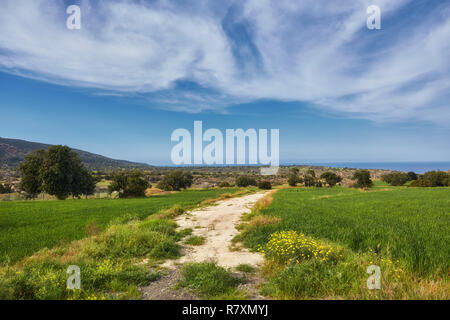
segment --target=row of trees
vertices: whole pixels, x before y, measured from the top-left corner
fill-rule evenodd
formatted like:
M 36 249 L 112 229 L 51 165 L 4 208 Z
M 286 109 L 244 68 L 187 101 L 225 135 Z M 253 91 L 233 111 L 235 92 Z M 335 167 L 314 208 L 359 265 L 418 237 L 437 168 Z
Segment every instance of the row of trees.
M 270 181 L 263 180 L 258 182 L 255 178 L 247 176 L 239 176 L 236 180 L 235 182 L 236 186 L 241 187 L 256 186 L 261 189 L 265 190 L 269 190 L 272 189 L 272 185 Z M 230 186 L 229 184 L 225 185 L 226 184 L 222 184 L 218 186 Z
M 152 187 L 143 172 L 136 170 L 132 170 L 127 172 L 115 172 L 112 177 L 112 182 L 108 187 L 108 192 L 111 193 L 115 191 L 118 192 L 120 198 L 133 197 L 144 197 L 147 189 Z M 158 188 L 167 191 L 178 191 L 189 188 L 193 182 L 193 177 L 190 172 L 185 172 L 180 170 L 176 170 L 166 174 L 163 178 L 157 185 Z
M 25 192 L 28 199 L 36 198 L 42 191 L 57 197 L 61 201 L 71 195 L 78 198 L 83 195 L 87 196 L 94 193 L 96 185 L 96 181 L 89 171 L 85 167 L 77 154 L 68 147 L 59 145 L 60 146 L 52 146 L 46 150 L 38 150 L 26 156 L 25 161 L 19 165 L 19 169 L 21 177 L 20 189 Z
M 306 187 L 323 187 L 324 184 L 330 187 L 334 187 L 334 186 L 342 181 L 342 177 L 341 177 L 336 174 L 332 172 L 326 172 L 319 176 L 321 177 L 316 177 L 315 170 L 309 170 L 301 177 L 298 176 L 299 172 L 299 168 L 291 168 L 290 173 L 288 179 L 288 184 L 291 186 L 295 186 L 299 183 L 303 183 Z
M 306 187 L 322 187 L 327 184 L 329 187 L 333 187 L 342 181 L 342 177 L 333 172 L 328 171 L 324 173 L 317 177 L 314 170 L 309 170 L 301 177 L 298 176 L 299 172 L 298 168 L 291 168 L 290 173 L 288 179 L 288 184 L 291 186 L 295 186 L 299 183 L 303 183 Z M 358 170 L 353 174 L 352 180 L 356 180 L 352 187 L 361 188 L 368 188 L 373 186 L 373 183 L 371 179 L 370 172 L 367 170 Z

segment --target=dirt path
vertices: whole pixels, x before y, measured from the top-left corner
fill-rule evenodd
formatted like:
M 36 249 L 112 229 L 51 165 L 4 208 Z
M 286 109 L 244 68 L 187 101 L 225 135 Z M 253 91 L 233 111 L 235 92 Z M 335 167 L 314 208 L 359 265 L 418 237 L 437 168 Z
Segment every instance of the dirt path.
M 193 228 L 193 235 L 205 237 L 206 241 L 203 245 L 195 246 L 184 245 L 184 254 L 179 260 L 170 260 L 162 266 L 170 268 L 177 264 L 182 264 L 186 262 L 194 262 L 215 261 L 220 265 L 224 267 L 235 267 L 241 264 L 249 264 L 253 266 L 258 266 L 263 262 L 263 258 L 260 254 L 251 252 L 242 247 L 239 251 L 229 249 L 232 245 L 231 240 L 240 232 L 235 228 L 240 222 L 242 214 L 248 213 L 257 201 L 263 197 L 268 192 L 261 192 L 259 193 L 225 200 L 218 202 L 212 206 L 191 212 L 179 217 L 175 220 L 181 229 L 189 228 Z
M 202 245 L 194 246 L 183 244 L 183 256 L 177 260 L 169 260 L 161 266 L 168 268 L 168 273 L 159 280 L 152 283 L 147 287 L 141 289 L 145 299 L 159 299 L 163 300 L 182 299 L 195 299 L 198 298 L 183 290 L 173 290 L 172 288 L 180 276 L 178 270 L 180 265 L 189 262 L 196 262 L 215 261 L 217 264 L 227 268 L 233 268 L 241 264 L 248 264 L 255 267 L 259 267 L 263 261 L 263 257 L 258 253 L 249 252 L 245 247 L 238 250 L 230 250 L 232 245 L 231 241 L 239 232 L 235 227 L 239 225 L 242 214 L 250 212 L 257 201 L 265 196 L 268 192 L 260 192 L 255 194 L 223 200 L 218 202 L 212 206 L 189 212 L 179 217 L 175 220 L 178 224 L 180 229 L 192 228 L 193 232 L 192 235 L 201 236 L 207 240 Z M 251 277 L 245 288 L 249 295 L 250 299 L 261 299 L 254 287 L 260 281 L 259 277 Z

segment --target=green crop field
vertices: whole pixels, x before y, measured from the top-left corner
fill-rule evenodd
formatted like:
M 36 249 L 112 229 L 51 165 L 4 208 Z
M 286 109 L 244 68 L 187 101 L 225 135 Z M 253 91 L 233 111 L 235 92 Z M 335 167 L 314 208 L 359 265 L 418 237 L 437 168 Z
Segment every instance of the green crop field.
M 0 202 L 0 262 L 11 261 L 16 261 L 45 247 L 50 248 L 62 243 L 87 237 L 87 227 L 90 223 L 100 230 L 104 230 L 108 223 L 116 219 L 122 219 L 143 218 L 159 211 L 176 205 L 185 206 L 195 205 L 206 199 L 215 198 L 224 193 L 232 193 L 239 189 L 213 189 L 209 190 L 191 190 L 165 195 L 157 195 L 146 198 L 128 199 L 100 199 L 53 201 L 34 201 Z
M 410 270 L 419 275 L 447 275 L 449 271 L 450 255 L 450 188 L 423 188 L 389 187 L 378 184 L 370 192 L 340 187 L 330 188 L 300 188 L 282 189 L 274 195 L 272 204 L 268 208 L 261 210 L 262 214 L 282 218 L 281 222 L 275 225 L 269 225 L 253 229 L 245 236 L 245 244 L 254 248 L 266 243 L 271 233 L 282 230 L 294 230 L 318 239 L 322 239 L 343 245 L 357 252 L 366 252 L 370 250 L 402 261 Z

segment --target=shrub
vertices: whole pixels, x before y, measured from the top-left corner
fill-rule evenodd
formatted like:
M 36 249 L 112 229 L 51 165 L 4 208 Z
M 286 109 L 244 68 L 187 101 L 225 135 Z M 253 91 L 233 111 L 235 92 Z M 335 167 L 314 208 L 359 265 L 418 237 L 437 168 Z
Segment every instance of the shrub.
M 342 178 L 334 173 L 332 172 L 324 172 L 320 177 L 320 178 L 325 180 L 327 184 L 331 187 L 335 186 L 338 183 L 342 181 Z
M 184 172 L 180 170 L 176 170 L 164 176 L 164 178 L 158 183 L 157 187 L 166 191 L 179 191 L 182 189 L 187 189 L 192 185 L 193 181 L 193 176 L 188 172 Z
M 381 179 L 381 180 L 386 182 L 393 186 L 401 186 L 405 184 L 406 182 L 410 180 L 409 175 L 405 173 L 395 172 L 394 173 L 390 173 L 382 176 Z
M 424 173 L 421 179 L 431 182 L 432 186 L 434 187 L 438 187 L 449 186 L 450 184 L 450 176 L 448 173 L 441 171 L 431 171 Z
M 232 292 L 242 281 L 239 279 L 232 276 L 227 270 L 222 267 L 218 266 L 215 263 L 210 262 L 206 263 L 191 263 L 184 266 L 181 271 L 183 279 L 178 284 L 179 287 L 188 288 L 205 298 L 212 298 Z
M 314 176 L 307 174 L 309 175 L 305 175 L 303 179 L 304 183 L 306 187 L 311 187 L 316 185 L 316 178 Z
M 412 182 L 410 186 L 413 187 L 441 187 L 450 186 L 450 176 L 448 173 L 440 171 L 429 171 L 422 175 L 419 179 Z
M 253 178 L 246 176 L 241 176 L 236 179 L 236 186 L 241 187 L 256 186 L 257 184 L 256 180 Z
M 370 172 L 367 170 L 359 170 L 355 172 L 352 178 L 352 180 L 356 180 L 356 182 L 353 186 L 357 188 L 368 188 L 373 186 L 373 183 L 371 179 Z
M 433 185 L 431 181 L 420 179 L 414 181 L 408 186 L 413 187 L 433 187 Z
M 9 194 L 13 192 L 12 189 L 11 185 L 9 184 L 1 184 L 0 182 L 0 194 Z
M 119 197 L 123 198 L 130 197 L 145 197 L 145 192 L 147 188 L 152 187 L 145 178 L 143 173 L 137 170 L 133 170 L 129 172 L 118 172 L 113 175 L 112 183 L 108 186 L 108 190 L 111 194 L 114 190 L 115 191 L 119 192 Z
M 291 174 L 288 179 L 288 182 L 289 186 L 295 187 L 298 182 L 298 180 L 299 180 L 297 176 L 293 174 Z
M 231 184 L 226 181 L 224 181 L 220 183 L 219 186 L 220 187 L 222 188 L 226 188 L 231 187 Z
M 270 181 L 260 181 L 262 182 L 258 183 L 258 187 L 259 189 L 268 190 L 272 189 L 272 185 L 271 185 Z
M 407 173 L 408 176 L 410 181 L 414 181 L 418 179 L 418 177 L 416 173 L 412 171 L 411 171 Z

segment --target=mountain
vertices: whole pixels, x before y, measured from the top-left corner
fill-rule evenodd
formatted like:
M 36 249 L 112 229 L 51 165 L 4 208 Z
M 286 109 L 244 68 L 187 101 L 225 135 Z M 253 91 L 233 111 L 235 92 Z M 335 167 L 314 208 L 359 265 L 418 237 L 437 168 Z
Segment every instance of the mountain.
M 15 168 L 24 160 L 25 156 L 33 151 L 40 149 L 46 149 L 52 145 L 27 141 L 23 140 L 0 138 L 0 167 L 10 167 Z M 135 168 L 145 169 L 151 167 L 149 164 L 137 163 L 121 160 L 117 160 L 80 150 L 72 149 L 78 154 L 85 165 L 94 170 L 112 170 L 122 168 L 128 169 Z

